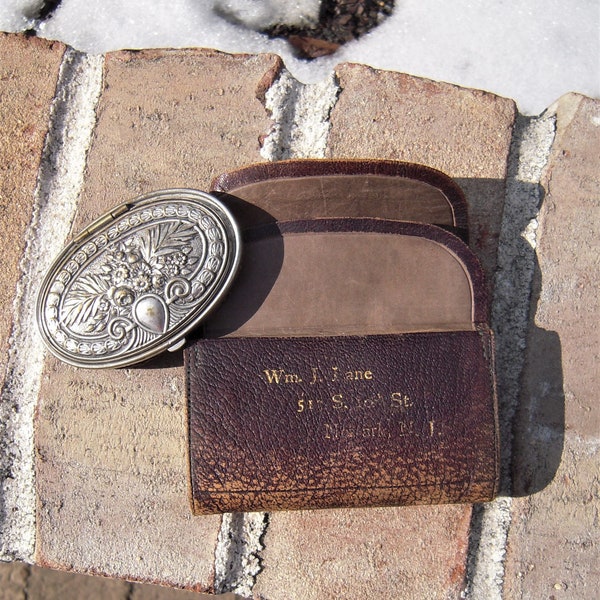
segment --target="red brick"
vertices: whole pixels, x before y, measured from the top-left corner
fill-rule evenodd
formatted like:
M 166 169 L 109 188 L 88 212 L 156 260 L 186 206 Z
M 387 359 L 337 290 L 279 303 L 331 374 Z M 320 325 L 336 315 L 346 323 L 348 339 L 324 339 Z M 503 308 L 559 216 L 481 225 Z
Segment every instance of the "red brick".
M 221 517 L 192 518 L 188 502 L 188 480 L 184 375 L 180 356 L 161 358 L 144 368 L 97 371 L 76 369 L 48 358 L 45 366 L 37 422 L 37 486 L 39 497 L 37 560 L 44 565 L 211 591 L 214 573 L 214 554 Z M 214 174 L 250 162 L 261 161 L 258 138 L 272 125 L 258 96 L 280 67 L 279 59 L 271 56 L 232 56 L 209 51 L 166 51 L 109 54 L 106 58 L 103 90 L 97 111 L 98 120 L 88 158 L 84 190 L 77 212 L 75 229 L 109 208 L 147 191 L 168 187 L 193 187 L 206 190 Z
M 600 507 L 600 407 L 597 400 L 600 306 L 600 295 L 597 284 L 598 264 L 598 232 L 600 228 L 600 162 L 598 152 L 600 145 L 600 102 L 572 94 L 560 99 L 556 106 L 557 133 L 542 184 L 546 194 L 540 211 L 536 250 L 539 270 L 533 301 L 533 321 L 528 339 L 523 394 L 515 426 L 514 473 L 515 492 L 526 495 L 513 501 L 512 525 L 509 534 L 505 581 L 507 598 L 574 598 L 585 600 L 597 597 L 600 574 L 600 537 L 597 520 Z
M 30 568 L 27 564 L 19 562 L 13 563 L 0 563 L 0 588 L 2 591 L 2 596 L 3 600 L 26 600 L 26 586 Z
M 208 50 L 157 50 L 132 53 L 124 52 L 106 55 L 104 89 L 98 112 L 98 122 L 90 155 L 84 198 L 78 211 L 75 231 L 95 216 L 124 201 L 152 190 L 173 187 L 185 187 L 207 190 L 212 178 L 220 173 L 249 163 L 261 161 L 259 140 L 272 126 L 260 98 L 281 67 L 280 59 L 270 55 L 230 55 Z
M 458 506 L 355 509 L 271 513 L 268 531 L 264 539 L 265 549 L 261 554 L 263 571 L 259 576 L 254 591 L 257 597 L 272 598 L 285 596 L 288 600 L 314 600 L 369 598 L 411 598 L 423 600 L 431 598 L 459 598 L 463 589 L 470 509 Z
M 31 219 L 38 173 L 45 137 L 48 130 L 50 109 L 65 48 L 62 44 L 16 35 L 0 34 L 0 237 L 2 244 L 0 299 L 0 377 L 4 379 L 7 357 L 8 341 L 14 321 L 13 308 L 16 286 L 20 276 L 19 264 L 23 255 L 26 231 Z
M 424 164 L 442 171 L 454 178 L 464 190 L 469 204 L 470 229 L 473 236 L 472 245 L 490 276 L 494 272 L 503 205 L 507 160 L 516 110 L 514 101 L 481 91 L 428 80 L 401 73 L 377 70 L 363 65 L 343 64 L 335 70 L 342 90 L 331 116 L 331 129 L 328 145 L 329 155 L 337 157 L 363 157 L 396 159 Z
M 127 600 L 131 585 L 124 581 L 111 580 L 106 578 L 60 572 L 42 568 L 32 567 L 26 586 L 26 600 L 60 600 L 66 598 L 100 598 L 104 600 Z

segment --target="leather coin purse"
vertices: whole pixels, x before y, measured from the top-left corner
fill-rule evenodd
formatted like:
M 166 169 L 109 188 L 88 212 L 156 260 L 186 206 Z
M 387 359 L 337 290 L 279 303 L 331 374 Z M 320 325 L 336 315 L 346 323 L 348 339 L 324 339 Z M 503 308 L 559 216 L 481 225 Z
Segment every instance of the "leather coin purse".
M 488 308 L 483 271 L 468 244 L 467 206 L 460 187 L 440 172 L 421 166 L 391 161 L 356 161 L 306 160 L 254 165 L 215 179 L 212 193 L 228 206 L 242 231 L 244 252 L 236 282 L 219 307 L 203 325 L 201 337 L 185 349 L 189 430 L 189 455 L 193 513 L 200 514 L 225 512 L 487 501 L 497 494 L 499 450 L 492 332 L 488 324 Z

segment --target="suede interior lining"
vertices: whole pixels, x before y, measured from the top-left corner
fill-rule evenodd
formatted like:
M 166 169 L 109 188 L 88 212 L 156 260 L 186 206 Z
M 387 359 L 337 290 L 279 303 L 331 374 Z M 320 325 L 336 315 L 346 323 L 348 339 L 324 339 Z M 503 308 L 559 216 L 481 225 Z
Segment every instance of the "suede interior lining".
M 293 336 L 390 334 L 419 331 L 474 330 L 472 283 L 461 261 L 443 245 L 429 239 L 413 236 L 366 232 L 311 232 L 290 234 L 258 240 L 246 245 L 238 278 L 227 299 L 206 324 L 205 335 L 211 337 L 226 335 L 241 336 Z
M 439 189 L 421 181 L 404 178 L 370 175 L 334 175 L 294 178 L 280 178 L 248 184 L 232 189 L 228 193 L 261 209 L 272 219 L 279 221 L 310 218 L 337 217 L 374 217 L 406 221 L 430 223 L 451 227 L 457 225 L 452 205 Z M 238 218 L 243 228 L 259 224 L 254 214 L 251 219 L 245 218 L 244 211 L 238 208 Z

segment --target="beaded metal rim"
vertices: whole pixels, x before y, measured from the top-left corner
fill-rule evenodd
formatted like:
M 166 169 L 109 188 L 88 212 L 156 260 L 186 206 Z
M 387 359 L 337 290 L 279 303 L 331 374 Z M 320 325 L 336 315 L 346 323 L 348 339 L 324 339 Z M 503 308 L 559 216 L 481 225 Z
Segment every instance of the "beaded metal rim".
M 151 193 L 119 206 L 95 221 L 74 239 L 55 260 L 44 280 L 38 297 L 37 318 L 43 340 L 54 355 L 72 365 L 91 368 L 116 367 L 131 365 L 183 344 L 185 335 L 199 323 L 221 300 L 232 282 L 240 261 L 240 233 L 230 212 L 217 198 L 203 192 L 187 189 L 170 189 Z

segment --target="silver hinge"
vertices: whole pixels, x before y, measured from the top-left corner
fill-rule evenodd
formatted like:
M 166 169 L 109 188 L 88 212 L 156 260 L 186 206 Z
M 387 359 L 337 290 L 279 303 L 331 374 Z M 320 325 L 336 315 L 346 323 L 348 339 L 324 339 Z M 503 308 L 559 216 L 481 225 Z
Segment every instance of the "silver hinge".
M 120 216 L 130 210 L 131 206 L 130 204 L 125 203 L 116 207 L 112 210 L 95 221 L 72 240 L 72 245 L 79 245 L 84 239 L 100 230 Z

